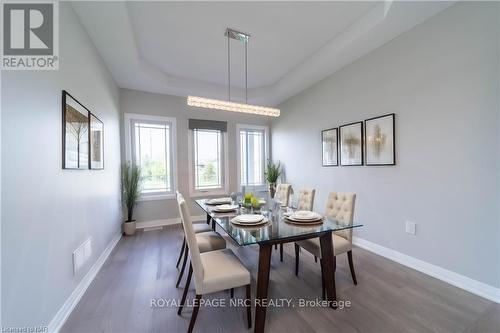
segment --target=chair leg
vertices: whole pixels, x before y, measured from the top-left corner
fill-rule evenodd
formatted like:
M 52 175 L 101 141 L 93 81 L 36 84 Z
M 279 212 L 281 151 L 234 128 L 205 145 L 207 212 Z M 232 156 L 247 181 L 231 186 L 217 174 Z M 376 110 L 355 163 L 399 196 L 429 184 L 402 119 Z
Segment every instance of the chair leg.
M 295 250 L 295 275 L 298 276 L 299 266 L 299 244 L 298 246 L 295 242 L 294 244 Z
M 234 298 L 234 288 L 231 288 L 230 291 L 230 297 L 233 298 Z
M 280 244 L 280 261 L 283 262 L 283 244 Z
M 187 261 L 188 253 L 188 248 L 186 243 L 184 254 L 184 258 L 182 266 L 180 271 L 179 274 L 176 284 L 176 288 L 178 288 L 184 272 Z
M 176 268 L 178 268 L 184 252 L 186 243 L 186 239 L 184 235 L 183 240 L 183 241 L 179 255 L 176 265 Z
M 252 325 L 251 324 L 252 319 L 251 316 L 251 286 L 249 283 L 246 287 L 246 300 L 247 316 L 247 320 L 248 328 L 250 329 Z
M 275 250 L 277 250 L 278 246 L 277 248 L 277 244 L 275 244 Z
M 352 251 L 348 251 L 347 253 L 349 265 L 352 278 L 355 285 L 357 285 L 357 281 L 354 269 L 352 255 Z
M 317 260 L 317 256 L 314 256 L 315 263 L 319 262 Z
M 324 272 L 323 267 L 323 262 L 321 258 L 320 260 L 321 272 L 322 296 L 322 300 L 324 300 L 326 299 L 325 286 Z
M 191 318 L 188 330 L 188 333 L 192 333 L 195 323 L 197 316 L 199 310 L 200 302 L 202 295 L 198 295 L 198 293 L 195 297 L 195 298 L 192 315 Z
M 180 306 L 179 306 L 177 314 L 180 315 L 181 315 L 182 309 L 185 303 L 186 297 L 189 289 L 190 283 L 192 276 L 193 271 L 191 263 L 190 264 L 187 279 L 186 284 L 184 288 L 183 294 L 181 300 Z

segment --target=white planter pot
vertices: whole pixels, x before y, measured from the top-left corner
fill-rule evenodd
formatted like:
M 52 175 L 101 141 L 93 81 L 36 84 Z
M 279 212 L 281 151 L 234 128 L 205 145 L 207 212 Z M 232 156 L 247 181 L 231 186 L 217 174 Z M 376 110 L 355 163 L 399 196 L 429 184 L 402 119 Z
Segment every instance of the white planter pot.
M 124 222 L 124 231 L 125 235 L 130 236 L 134 235 L 136 230 L 136 222 L 134 221 L 130 221 L 132 222 Z

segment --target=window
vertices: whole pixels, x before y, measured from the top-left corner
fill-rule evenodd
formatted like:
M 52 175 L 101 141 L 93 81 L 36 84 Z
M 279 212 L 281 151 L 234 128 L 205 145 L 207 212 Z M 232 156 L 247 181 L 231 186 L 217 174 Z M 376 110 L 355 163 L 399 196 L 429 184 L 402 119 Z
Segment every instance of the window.
M 125 118 L 127 150 L 127 160 L 141 168 L 142 182 L 142 200 L 161 199 L 173 196 L 175 188 L 175 174 L 174 169 L 175 165 L 174 161 L 175 157 L 174 148 L 175 130 L 175 119 L 171 118 L 139 115 L 126 114 Z
M 241 186 L 248 186 L 261 185 L 265 184 L 265 174 L 264 176 L 268 147 L 268 128 L 263 126 L 241 125 L 237 125 L 238 149 L 238 172 L 239 181 Z
M 227 169 L 226 160 L 227 162 L 226 151 L 226 123 L 220 122 L 206 121 L 190 120 L 190 136 L 189 140 L 190 154 L 190 164 L 191 168 L 190 177 L 190 181 L 191 195 L 198 195 L 221 194 L 227 192 L 227 185 L 228 185 L 226 173 Z

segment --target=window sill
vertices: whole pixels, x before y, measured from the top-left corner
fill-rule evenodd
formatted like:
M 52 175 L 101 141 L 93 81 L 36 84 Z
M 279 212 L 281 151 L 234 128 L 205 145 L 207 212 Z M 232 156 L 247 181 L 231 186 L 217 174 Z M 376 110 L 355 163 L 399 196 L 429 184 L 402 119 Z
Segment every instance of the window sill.
M 162 200 L 175 199 L 177 195 L 170 193 L 167 194 L 159 194 L 145 195 L 141 196 L 138 200 L 139 202 L 144 201 L 151 201 Z
M 227 191 L 223 190 L 212 190 L 214 191 L 198 192 L 191 192 L 190 195 L 191 198 L 201 198 L 213 196 L 229 196 L 229 194 Z

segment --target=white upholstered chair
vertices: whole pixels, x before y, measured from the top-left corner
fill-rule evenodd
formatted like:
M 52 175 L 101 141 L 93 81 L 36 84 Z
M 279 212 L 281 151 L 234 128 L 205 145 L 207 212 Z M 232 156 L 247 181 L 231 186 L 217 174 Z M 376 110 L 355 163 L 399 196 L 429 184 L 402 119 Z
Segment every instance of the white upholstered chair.
M 214 230 L 207 224 L 193 224 L 193 228 L 195 233 L 209 232 Z M 183 236 L 183 240 L 182 245 L 180 250 L 178 259 L 176 264 L 176 268 L 178 268 L 181 260 L 184 253 L 184 251 L 187 245 L 186 244 L 185 236 Z
M 225 249 L 226 245 L 225 239 L 217 233 L 208 225 L 204 223 L 199 223 L 195 224 L 191 223 L 196 239 L 200 253 L 216 250 Z M 182 255 L 184 255 L 183 263 L 176 282 L 176 287 L 178 287 L 182 279 L 185 269 L 187 261 L 189 248 L 184 235 L 182 247 L 179 256 L 176 267 L 179 265 Z M 177 191 L 178 201 L 181 194 Z M 181 224 L 184 229 L 183 223 Z
M 313 210 L 315 194 L 315 189 L 300 189 L 299 194 L 297 206 L 297 210 L 302 210 L 311 211 Z M 283 244 L 280 244 L 280 261 L 283 262 Z
M 315 189 L 300 189 L 299 194 L 297 208 L 297 210 L 302 210 L 311 211 L 313 210 L 315 193 Z
M 288 206 L 289 202 L 289 199 L 291 191 L 291 184 L 290 184 L 281 183 L 277 185 L 275 196 L 275 199 L 281 202 L 282 206 Z
M 326 207 L 325 216 L 329 217 L 337 221 L 339 224 L 352 225 L 354 213 L 356 194 L 352 193 L 345 193 L 331 192 L 329 195 Z M 352 257 L 352 228 L 332 233 L 332 238 L 334 257 L 334 268 L 335 270 L 336 256 L 347 252 L 347 255 L 351 274 L 354 284 L 357 284 Z M 295 243 L 295 254 L 296 258 L 295 269 L 295 274 L 298 275 L 299 263 L 299 251 L 300 247 L 321 259 L 321 251 L 319 238 L 312 238 Z M 324 296 L 324 280 L 323 282 L 323 298 Z
M 193 310 L 188 330 L 188 333 L 192 332 L 198 312 L 202 295 L 230 289 L 242 286 L 246 286 L 246 298 L 247 320 L 248 328 L 251 328 L 251 309 L 250 305 L 251 293 L 250 287 L 251 277 L 250 273 L 230 249 L 219 250 L 201 253 L 198 247 L 197 239 L 193 229 L 193 225 L 184 199 L 182 195 L 178 194 L 179 209 L 181 213 L 181 219 L 184 225 L 184 230 L 190 254 L 191 261 L 186 284 L 178 311 L 179 316 L 185 303 L 191 279 L 194 271 L 195 290 L 196 294 L 193 304 Z

